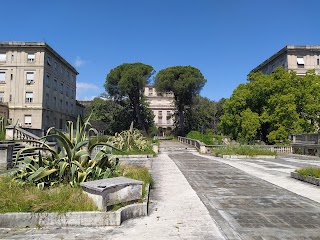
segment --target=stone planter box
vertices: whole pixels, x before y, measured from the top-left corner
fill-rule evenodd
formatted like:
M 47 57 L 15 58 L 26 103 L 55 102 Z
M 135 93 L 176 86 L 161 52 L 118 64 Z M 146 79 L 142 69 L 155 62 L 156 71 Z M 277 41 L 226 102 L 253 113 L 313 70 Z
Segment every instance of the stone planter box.
M 56 213 L 10 213 L 0 214 L 0 228 L 23 228 L 30 227 L 34 228 L 39 227 L 82 227 L 80 226 L 89 227 L 112 226 L 119 226 L 124 221 L 129 219 L 138 217 L 147 216 L 148 214 L 149 188 L 149 184 L 146 187 L 146 195 L 142 203 L 137 203 L 125 206 L 116 211 L 112 212 L 99 212 L 95 211 L 89 212 L 78 212 Z
M 302 181 L 313 184 L 319 186 L 320 186 L 320 179 L 318 178 L 308 176 L 308 177 L 300 175 L 299 173 L 295 172 L 291 172 L 291 177 L 296 179 Z
M 261 155 L 254 156 L 240 155 L 223 155 L 219 154 L 218 157 L 221 157 L 225 159 L 250 159 L 254 158 L 255 160 L 255 158 L 260 159 L 275 159 L 276 157 L 277 156 Z

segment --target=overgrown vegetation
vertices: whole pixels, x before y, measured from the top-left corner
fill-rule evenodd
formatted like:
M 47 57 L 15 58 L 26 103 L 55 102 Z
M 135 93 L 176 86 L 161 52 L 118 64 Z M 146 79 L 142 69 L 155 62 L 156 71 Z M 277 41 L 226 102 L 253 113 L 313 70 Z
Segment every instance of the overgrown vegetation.
M 12 181 L 12 176 L 2 176 L 0 179 L 0 213 L 11 212 L 55 212 L 84 211 L 97 211 L 98 209 L 92 201 L 79 187 L 73 188 L 69 185 L 65 184 L 59 184 L 54 187 L 41 190 L 35 186 L 30 184 L 26 184 L 22 186 L 15 181 Z
M 296 172 L 303 176 L 307 177 L 311 176 L 310 177 L 320 178 L 320 168 L 316 167 L 307 167 L 303 168 L 295 170 L 295 172 Z
M 217 155 L 238 155 L 255 156 L 260 155 L 275 156 L 278 154 L 275 152 L 271 151 L 267 149 L 254 147 L 255 146 L 227 146 L 226 148 L 218 149 L 213 149 L 212 152 Z
M 146 193 L 145 190 L 145 188 L 146 184 L 150 184 L 150 188 L 154 186 L 154 182 L 152 177 L 147 168 L 145 167 L 136 166 L 132 165 L 126 165 L 124 166 L 120 166 L 120 175 L 125 176 L 123 177 L 131 178 L 137 180 L 143 181 L 144 183 L 142 189 L 142 196 L 144 197 Z
M 92 201 L 82 190 L 80 187 L 72 187 L 68 184 L 57 184 L 53 187 L 47 188 L 41 190 L 31 183 L 22 185 L 13 180 L 12 176 L 0 176 L 0 213 L 11 212 L 62 212 L 60 213 L 76 211 L 98 211 L 98 209 Z M 126 165 L 128 166 L 119 166 L 119 176 L 123 176 L 134 179 L 139 180 L 144 182 L 143 187 L 143 197 L 146 195 L 145 187 L 148 182 L 152 187 L 154 183 L 152 177 L 147 168 L 143 167 Z
M 203 134 L 197 131 L 190 131 L 187 135 L 186 137 L 189 138 L 198 140 L 208 145 L 220 145 L 223 143 L 222 138 L 222 136 L 216 135 L 214 135 L 212 131 L 209 131 Z
M 140 150 L 143 150 L 147 148 L 149 144 L 148 139 L 143 136 L 139 130 L 133 128 L 133 123 L 132 123 L 129 130 L 122 131 L 121 133 L 116 133 L 115 136 L 110 138 L 108 142 L 112 145 L 120 149 L 121 150 L 125 149 L 130 151 L 134 148 L 136 148 Z
M 95 156 L 91 157 L 91 154 L 96 144 L 92 144 L 88 149 L 88 139 L 90 132 L 96 132 L 90 127 L 89 118 L 84 122 L 79 115 L 76 125 L 76 130 L 73 126 L 73 122 L 67 122 L 67 133 L 64 133 L 53 127 L 48 130 L 46 136 L 39 141 L 33 140 L 32 142 L 40 144 L 36 147 L 26 148 L 19 151 L 16 160 L 22 152 L 39 150 L 39 154 L 35 156 L 29 156 L 24 158 L 24 168 L 17 171 L 14 175 L 15 179 L 22 185 L 30 183 L 37 185 L 40 189 L 62 183 L 67 183 L 73 186 L 77 186 L 82 182 L 89 180 L 93 180 L 117 176 L 118 175 L 117 168 L 118 163 L 110 154 L 108 148 L 113 147 L 109 144 L 104 143 L 105 147 L 98 151 Z M 57 140 L 58 146 L 58 150 L 51 148 L 46 142 L 46 138 L 53 138 Z

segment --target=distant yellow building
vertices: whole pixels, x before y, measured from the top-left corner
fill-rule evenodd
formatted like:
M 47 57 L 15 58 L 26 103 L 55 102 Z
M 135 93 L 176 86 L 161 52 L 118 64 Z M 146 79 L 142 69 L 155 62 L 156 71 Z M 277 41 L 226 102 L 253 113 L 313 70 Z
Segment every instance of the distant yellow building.
M 23 128 L 46 129 L 53 126 L 61 129 L 65 127 L 66 120 L 75 120 L 77 115 L 76 90 L 76 77 L 78 73 L 76 69 L 46 43 L 42 42 L 0 42 L 0 102 L 4 103 L 8 106 L 9 114 L 8 118 L 12 123 L 16 123 Z
M 175 112 L 174 97 L 173 93 L 169 92 L 158 94 L 157 93 L 154 87 L 150 85 L 145 87 L 144 95 L 145 95 L 147 100 L 154 115 L 154 122 L 159 132 L 159 136 L 164 136 L 170 134 L 174 127 L 174 114 Z

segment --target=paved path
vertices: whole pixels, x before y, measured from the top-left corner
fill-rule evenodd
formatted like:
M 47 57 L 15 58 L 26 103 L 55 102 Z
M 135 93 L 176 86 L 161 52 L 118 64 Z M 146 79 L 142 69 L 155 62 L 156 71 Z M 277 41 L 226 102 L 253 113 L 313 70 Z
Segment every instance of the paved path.
M 188 181 L 208 209 L 212 217 L 222 229 L 228 239 L 274 239 L 320 239 L 320 188 L 309 184 L 300 182 L 289 177 L 289 173 L 296 168 L 310 163 L 319 166 L 320 162 L 315 160 L 310 161 L 306 161 L 289 158 L 270 160 L 261 159 L 233 160 L 226 160 L 219 158 L 203 156 L 192 153 L 172 153 L 168 156 L 173 159 Z M 302 195 L 309 197 L 313 200 L 303 197 Z
M 121 226 L 117 227 L 83 228 L 85 227 L 75 228 L 37 229 L 0 229 L 0 239 L 90 239 L 110 239 L 115 240 L 119 239 L 138 240 L 150 240 L 155 239 L 160 240 L 191 239 L 216 240 L 225 239 L 206 208 L 177 167 L 175 163 L 170 159 L 166 153 L 162 153 L 154 160 L 152 168 L 152 173 L 156 183 L 156 188 L 152 190 L 151 201 L 151 212 L 149 216 L 141 218 L 125 221 Z M 176 148 L 171 149 L 172 143 L 161 144 L 168 151 L 172 150 L 176 151 Z M 184 145 L 181 150 L 186 151 Z
M 186 148 L 186 146 L 176 142 L 162 142 L 161 147 L 162 152 L 153 162 L 152 173 L 156 183 L 156 188 L 151 192 L 150 216 L 126 221 L 120 227 L 78 228 L 32 229 L 0 229 L 0 239 L 123 239 L 151 239 L 238 239 L 257 240 L 298 239 L 313 240 L 320 239 L 320 188 L 309 184 L 298 181 L 289 177 L 289 173 L 296 168 L 308 165 L 320 166 L 320 160 L 303 160 L 290 157 L 272 160 L 262 159 L 236 159 L 228 160 L 210 156 L 200 155 L 196 152 Z

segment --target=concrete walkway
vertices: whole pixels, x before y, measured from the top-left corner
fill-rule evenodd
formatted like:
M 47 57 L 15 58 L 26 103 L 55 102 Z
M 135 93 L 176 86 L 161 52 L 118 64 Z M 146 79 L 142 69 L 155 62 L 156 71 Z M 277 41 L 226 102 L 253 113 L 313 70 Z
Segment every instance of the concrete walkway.
M 185 147 L 177 143 L 167 142 L 161 143 L 161 148 L 164 153 L 159 154 L 153 161 L 152 174 L 156 183 L 156 187 L 151 193 L 150 215 L 146 217 L 125 221 L 120 227 L 111 227 L 89 228 L 81 227 L 77 228 L 39 229 L 0 229 L 0 239 L 98 239 L 110 239 L 115 240 L 120 239 L 141 240 L 145 239 L 150 240 L 155 239 L 159 240 L 176 239 L 199 239 L 216 240 L 225 239 L 216 223 L 210 216 L 209 212 L 189 184 L 174 162 L 168 156 L 165 152 L 176 152 L 180 150 L 188 151 Z
M 295 180 L 290 178 L 290 172 L 299 167 L 310 164 L 319 166 L 320 162 L 315 160 L 309 161 L 289 158 L 272 159 L 237 159 L 227 160 L 210 156 L 200 155 L 196 153 L 177 153 L 173 152 L 168 156 L 173 159 L 188 181 L 208 209 L 212 218 L 216 221 L 228 239 L 262 239 L 266 240 L 301 239 L 320 239 L 320 206 L 319 202 L 320 188 L 312 185 Z
M 320 187 L 301 182 L 290 178 L 290 171 L 307 165 L 320 166 L 320 160 L 310 160 L 296 159 L 292 157 L 281 157 L 277 159 L 236 159 L 228 160 L 206 155 L 200 155 L 194 150 L 177 142 L 163 141 L 161 145 L 161 152 L 153 162 L 152 173 L 156 183 L 156 187 L 151 193 L 150 216 L 126 221 L 119 227 L 79 228 L 35 229 L 0 229 L 0 239 L 131 239 L 149 239 L 209 239 L 283 240 L 287 239 L 320 240 Z

